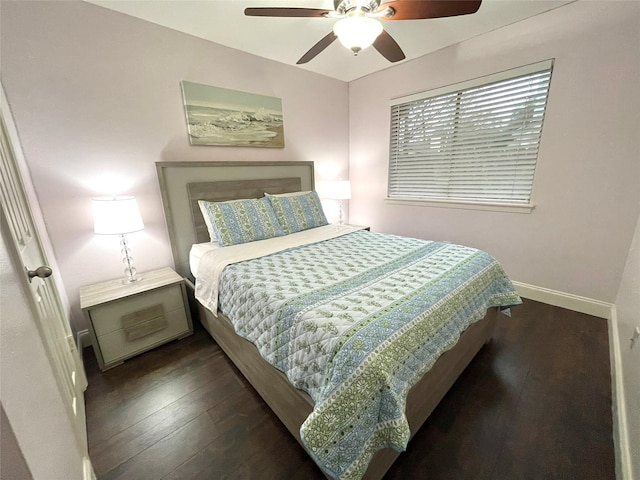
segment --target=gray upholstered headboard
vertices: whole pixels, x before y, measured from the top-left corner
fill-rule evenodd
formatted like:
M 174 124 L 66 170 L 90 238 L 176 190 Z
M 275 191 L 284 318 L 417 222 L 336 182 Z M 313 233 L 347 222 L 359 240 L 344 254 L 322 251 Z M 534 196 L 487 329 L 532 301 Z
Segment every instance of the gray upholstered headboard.
M 155 162 L 176 271 L 185 278 L 193 279 L 189 267 L 189 254 L 192 244 L 208 241 L 208 235 L 197 204 L 197 200 L 222 201 L 243 198 L 259 198 L 265 193 L 282 193 L 296 191 L 314 190 L 314 162 L 239 162 Z

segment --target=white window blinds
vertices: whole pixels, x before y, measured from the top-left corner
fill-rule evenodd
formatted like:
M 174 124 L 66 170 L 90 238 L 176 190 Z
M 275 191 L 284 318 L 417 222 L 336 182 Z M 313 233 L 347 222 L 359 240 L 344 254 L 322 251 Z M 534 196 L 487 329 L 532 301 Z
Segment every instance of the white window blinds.
M 438 90 L 396 100 L 391 105 L 391 135 L 388 194 L 391 199 L 426 199 L 507 204 L 529 204 L 530 199 L 553 62 L 548 61 Z

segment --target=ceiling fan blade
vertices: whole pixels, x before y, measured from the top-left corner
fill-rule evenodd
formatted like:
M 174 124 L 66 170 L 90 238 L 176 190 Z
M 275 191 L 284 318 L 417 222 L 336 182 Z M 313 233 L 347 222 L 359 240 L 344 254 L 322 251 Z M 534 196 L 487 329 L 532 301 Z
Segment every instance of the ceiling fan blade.
M 323 17 L 334 10 L 306 8 L 272 7 L 257 7 L 253 8 L 246 8 L 243 13 L 247 16 L 256 16 L 279 17 Z
M 406 58 L 402 50 L 396 41 L 384 30 L 376 39 L 373 44 L 373 47 L 388 60 L 391 62 L 397 62 Z
M 320 53 L 326 48 L 334 41 L 338 38 L 332 30 L 331 32 L 324 37 L 318 42 L 306 53 L 295 63 L 299 65 L 303 64 L 308 62 Z
M 386 1 L 382 0 L 379 10 L 383 10 L 386 7 L 391 7 L 395 12 L 388 20 L 404 20 L 423 19 L 447 17 L 463 15 L 475 13 L 479 8 L 481 4 L 481 0 L 388 0 Z M 385 16 L 380 19 L 384 20 Z

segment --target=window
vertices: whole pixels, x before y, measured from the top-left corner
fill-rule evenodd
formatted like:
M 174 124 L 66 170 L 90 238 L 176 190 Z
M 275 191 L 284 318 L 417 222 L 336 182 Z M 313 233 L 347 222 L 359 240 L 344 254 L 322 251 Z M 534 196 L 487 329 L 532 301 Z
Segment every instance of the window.
M 394 100 L 391 107 L 391 134 L 388 193 L 389 199 L 452 202 L 505 206 L 526 206 L 530 212 L 531 193 L 552 68 L 552 60 L 436 90 Z

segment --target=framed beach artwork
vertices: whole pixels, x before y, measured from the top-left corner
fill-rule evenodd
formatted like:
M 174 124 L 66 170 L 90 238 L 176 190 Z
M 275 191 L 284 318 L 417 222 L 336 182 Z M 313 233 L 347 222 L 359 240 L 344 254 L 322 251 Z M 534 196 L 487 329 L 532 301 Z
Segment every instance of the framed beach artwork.
M 282 106 L 282 101 L 278 98 L 243 92 L 184 81 L 181 82 L 190 143 L 194 145 L 209 145 L 284 148 L 284 132 Z

